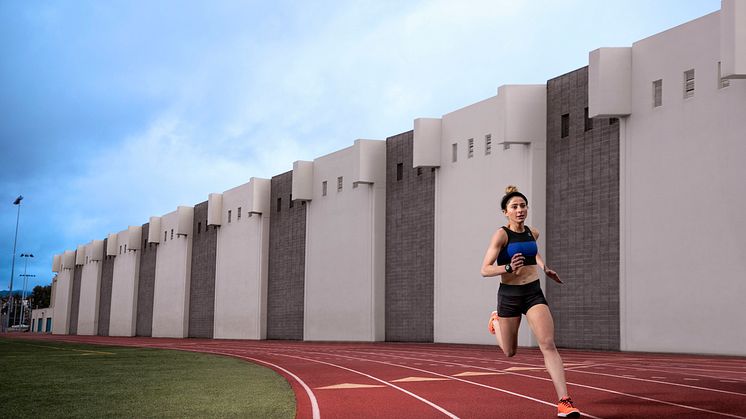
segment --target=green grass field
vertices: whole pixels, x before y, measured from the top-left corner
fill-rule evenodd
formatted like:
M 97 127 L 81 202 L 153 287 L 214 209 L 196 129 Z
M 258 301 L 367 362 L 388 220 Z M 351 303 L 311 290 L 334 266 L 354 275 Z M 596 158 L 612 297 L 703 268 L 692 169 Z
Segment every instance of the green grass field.
M 84 345 L 0 338 L 0 417 L 68 418 L 151 417 L 205 418 L 228 417 L 255 418 L 293 418 L 295 414 L 295 400 L 293 392 L 286 380 L 269 369 L 236 359 L 210 355 L 167 350 Z

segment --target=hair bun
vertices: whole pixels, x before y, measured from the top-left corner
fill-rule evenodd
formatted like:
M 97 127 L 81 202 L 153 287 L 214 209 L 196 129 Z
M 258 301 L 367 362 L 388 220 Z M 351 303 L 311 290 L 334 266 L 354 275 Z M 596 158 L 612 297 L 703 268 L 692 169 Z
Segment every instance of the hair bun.
M 505 193 L 506 195 L 514 192 L 518 192 L 518 188 L 517 187 L 513 185 L 510 185 L 505 188 Z

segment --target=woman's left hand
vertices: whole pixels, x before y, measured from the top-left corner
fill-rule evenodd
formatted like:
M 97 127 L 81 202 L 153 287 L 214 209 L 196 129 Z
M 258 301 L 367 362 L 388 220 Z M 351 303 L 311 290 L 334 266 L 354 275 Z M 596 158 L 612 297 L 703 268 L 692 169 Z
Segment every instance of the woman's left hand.
M 560 278 L 558 274 L 554 271 L 550 269 L 547 267 L 545 267 L 544 271 L 546 275 L 546 276 L 550 278 L 556 282 L 561 284 L 563 283 Z

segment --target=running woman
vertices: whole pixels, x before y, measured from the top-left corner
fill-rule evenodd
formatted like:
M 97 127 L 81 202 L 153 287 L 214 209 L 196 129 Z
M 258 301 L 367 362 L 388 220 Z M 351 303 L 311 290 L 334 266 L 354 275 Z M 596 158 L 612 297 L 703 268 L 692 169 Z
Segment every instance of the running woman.
M 514 186 L 507 186 L 505 195 L 501 201 L 501 208 L 508 221 L 507 225 L 500 228 L 493 234 L 482 264 L 481 273 L 483 277 L 501 276 L 501 280 L 497 298 L 498 310 L 492 313 L 488 326 L 490 333 L 495 334 L 497 343 L 508 358 L 516 355 L 518 331 L 522 314 L 526 316 L 530 327 L 537 340 L 544 359 L 545 366 L 551 377 L 559 400 L 558 409 L 558 417 L 580 417 L 580 411 L 575 408 L 567 390 L 563 363 L 555 345 L 553 319 L 546 300 L 540 287 L 539 268 L 550 278 L 558 283 L 562 283 L 558 274 L 554 271 L 548 268 L 538 251 L 536 242 L 540 233 L 524 224 L 528 213 L 528 199 Z

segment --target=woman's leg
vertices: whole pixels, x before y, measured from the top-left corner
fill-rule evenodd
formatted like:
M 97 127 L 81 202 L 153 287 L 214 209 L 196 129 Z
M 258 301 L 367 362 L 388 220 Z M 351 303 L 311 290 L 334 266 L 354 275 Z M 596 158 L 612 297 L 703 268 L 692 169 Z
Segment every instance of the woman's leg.
M 493 320 L 493 325 L 496 333 L 495 334 L 498 346 L 502 349 L 506 356 L 511 357 L 515 355 L 517 348 L 517 337 L 519 325 L 520 325 L 521 317 L 510 317 L 506 318 L 500 317 L 499 320 Z
M 548 306 L 544 304 L 537 304 L 530 308 L 526 315 L 530 326 L 534 334 L 538 341 L 539 346 L 544 358 L 545 365 L 553 382 L 559 400 L 568 396 L 563 363 L 561 358 L 556 348 L 554 340 L 554 328 L 552 316 Z

